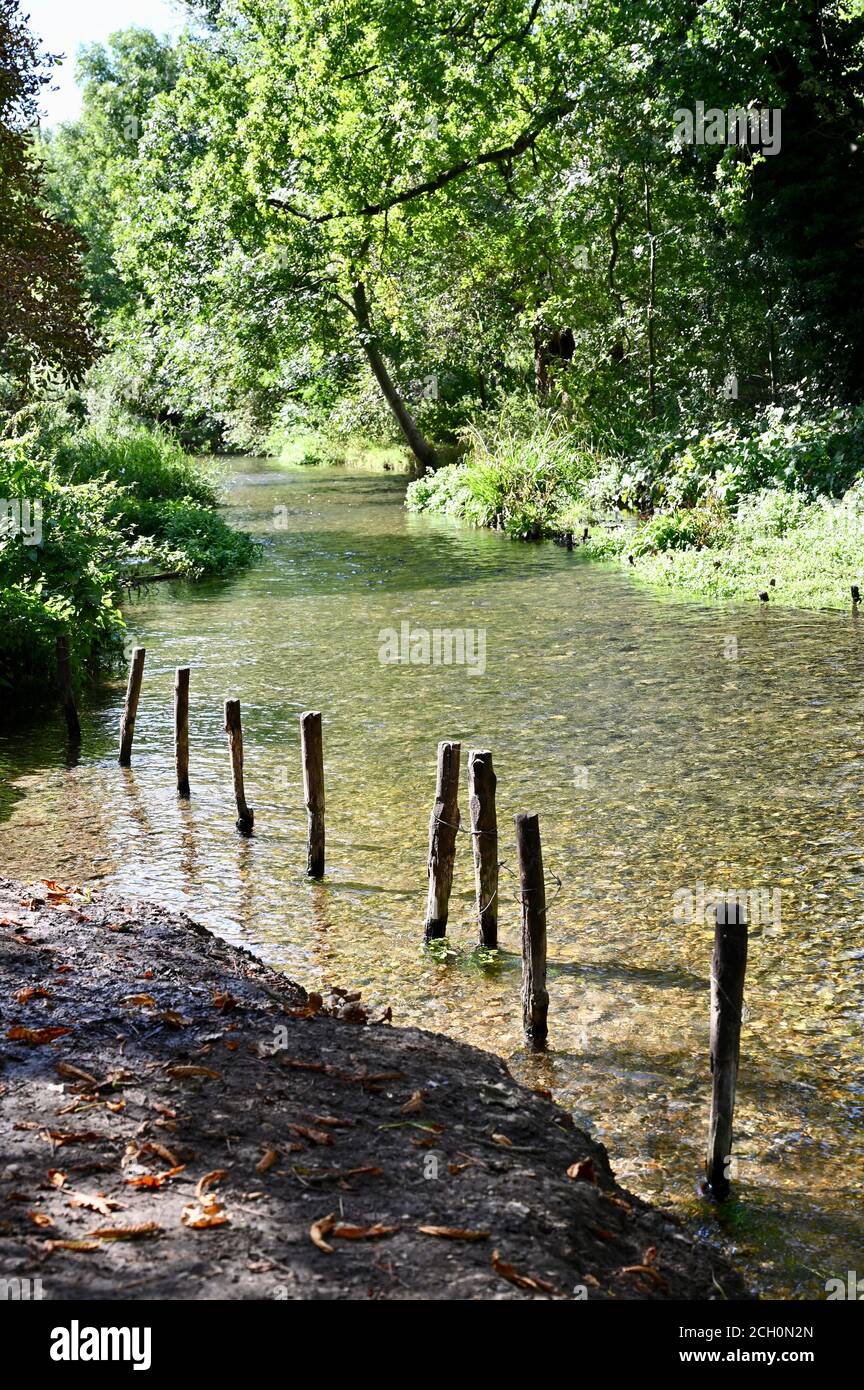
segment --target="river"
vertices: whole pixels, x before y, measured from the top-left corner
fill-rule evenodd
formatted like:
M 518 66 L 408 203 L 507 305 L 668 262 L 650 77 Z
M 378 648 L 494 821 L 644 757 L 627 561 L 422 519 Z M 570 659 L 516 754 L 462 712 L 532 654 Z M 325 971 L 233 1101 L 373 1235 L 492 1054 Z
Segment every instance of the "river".
M 619 1180 L 721 1243 L 769 1296 L 824 1296 L 825 1280 L 864 1270 L 864 1065 L 860 1046 L 864 1021 L 864 725 L 864 622 L 853 615 L 689 602 L 637 586 L 627 574 L 542 542 L 526 545 L 403 510 L 404 478 L 330 470 L 287 471 L 253 459 L 235 464 L 231 516 L 265 541 L 262 563 L 236 580 L 153 586 L 127 608 L 131 641 L 148 649 L 132 770 L 115 764 L 123 682 L 111 682 L 82 710 L 82 754 L 70 764 L 59 717 L 19 727 L 0 739 L 0 862 L 8 875 L 95 884 L 185 909 L 313 988 L 332 983 L 362 990 L 365 1001 L 392 1005 L 394 1022 L 437 1029 L 501 1054 L 521 1081 L 546 1088 L 607 1146 Z M 470 838 L 460 836 L 447 946 L 422 949 L 427 834 L 438 740 L 461 739 L 464 769 L 469 748 L 491 748 L 497 769 L 501 860 L 514 869 L 513 814 L 538 811 L 550 879 L 549 936 L 550 1047 L 540 1056 L 524 1048 L 520 1024 L 519 910 L 513 877 L 503 874 L 499 960 L 476 956 Z M 708 987 L 713 928 L 685 909 L 705 888 L 759 892 L 763 918 L 751 930 L 734 1162 L 734 1198 L 719 1212 L 697 1197 L 708 1111 Z M 307 882 L 298 714 L 309 707 L 324 712 L 328 873 L 324 883 Z M 467 629 L 473 666 L 382 662 L 381 632 Z M 257 818 L 250 840 L 236 834 L 221 706 L 227 694 L 242 699 L 248 798 Z M 172 697 L 174 667 L 190 664 L 191 801 L 173 794 Z

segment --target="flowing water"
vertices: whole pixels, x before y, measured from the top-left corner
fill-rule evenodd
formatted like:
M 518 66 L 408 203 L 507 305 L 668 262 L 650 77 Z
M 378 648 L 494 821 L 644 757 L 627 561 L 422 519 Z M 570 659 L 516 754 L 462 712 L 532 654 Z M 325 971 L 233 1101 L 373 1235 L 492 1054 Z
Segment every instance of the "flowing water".
M 394 1021 L 443 1031 L 503 1055 L 518 1078 L 551 1091 L 607 1147 L 620 1180 L 725 1245 L 763 1290 L 776 1296 L 824 1296 L 824 1280 L 864 1269 L 862 1178 L 864 900 L 864 622 L 853 615 L 687 602 L 640 588 L 619 570 L 591 564 L 550 544 L 527 545 L 403 511 L 404 479 L 333 471 L 292 472 L 246 459 L 236 467 L 232 516 L 265 540 L 263 563 L 235 581 L 154 586 L 127 610 L 131 640 L 148 648 L 132 770 L 115 764 L 122 681 L 108 687 L 84 710 L 82 754 L 70 765 L 58 720 L 18 729 L 0 740 L 0 865 L 11 876 L 94 883 L 189 910 L 232 941 L 248 946 L 311 988 L 334 984 L 360 989 L 368 1003 L 392 1005 Z M 471 839 L 460 836 L 447 945 L 423 951 L 426 846 L 438 739 L 461 739 L 464 767 L 470 747 L 494 750 L 503 862 L 514 869 L 513 813 L 539 811 L 549 886 L 550 1049 L 542 1055 L 526 1050 L 520 1030 L 519 908 L 511 875 L 502 874 L 500 954 L 494 962 L 474 951 Z M 734 1198 L 720 1212 L 697 1197 L 708 1111 L 708 986 L 713 934 L 698 901 L 713 888 L 755 892 L 759 919 L 751 931 L 734 1159 Z M 298 714 L 310 707 L 324 711 L 328 866 L 324 883 L 307 882 Z M 381 662 L 382 629 L 403 630 L 484 630 L 485 667 L 469 638 L 470 666 Z M 227 693 L 242 698 L 248 798 L 257 816 L 251 839 L 236 834 L 221 706 Z M 172 670 L 191 664 L 191 802 L 178 802 L 172 787 Z

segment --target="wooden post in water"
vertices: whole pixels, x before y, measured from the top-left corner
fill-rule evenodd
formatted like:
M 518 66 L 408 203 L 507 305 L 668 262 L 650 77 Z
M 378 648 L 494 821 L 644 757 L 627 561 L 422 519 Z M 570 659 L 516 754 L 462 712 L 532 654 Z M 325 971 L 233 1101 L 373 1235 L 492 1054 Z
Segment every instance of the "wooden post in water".
M 307 855 L 307 872 L 310 877 L 321 879 L 324 875 L 325 857 L 325 830 L 324 813 L 325 809 L 323 755 L 322 721 L 320 712 L 311 711 L 302 714 L 300 718 L 304 787 L 304 797 L 308 818 Z
M 189 761 L 189 732 L 188 723 L 190 667 L 176 668 L 174 690 L 175 752 L 175 763 L 178 795 L 187 799 L 190 795 L 190 788 L 188 775 Z
M 131 766 L 131 754 L 146 651 L 144 647 L 135 647 L 133 653 L 128 679 L 126 695 L 120 730 L 120 747 L 118 761 L 121 766 Z
M 457 742 L 442 741 L 438 746 L 436 781 L 436 797 L 430 821 L 428 871 L 428 894 L 425 924 L 425 940 L 442 939 L 446 934 L 456 841 L 459 826 L 458 791 L 461 745 Z
M 522 906 L 522 954 L 523 966 L 522 989 L 523 1025 L 527 1038 L 536 1043 L 544 1043 L 548 1034 L 547 1019 L 549 998 L 546 988 L 546 970 L 547 944 L 545 888 L 538 815 L 534 814 L 518 814 L 515 819 Z
M 498 887 L 498 839 L 497 835 L 496 790 L 497 781 L 493 768 L 491 751 L 469 751 L 468 764 L 469 797 L 480 944 L 492 948 L 497 947 Z
M 56 640 L 56 647 L 58 680 L 64 711 L 68 734 L 71 742 L 80 743 L 81 735 L 80 723 L 75 702 L 71 678 L 69 642 L 68 635 L 64 633 L 59 633 Z
M 233 784 L 238 816 L 236 824 L 238 830 L 248 834 L 253 830 L 254 812 L 248 807 L 245 796 L 243 769 L 244 758 L 240 703 L 239 699 L 226 699 L 225 704 L 225 730 L 228 736 L 232 763 Z
M 710 1061 L 713 1083 L 706 1162 L 706 1186 L 711 1195 L 723 1201 L 729 1194 L 728 1166 L 732 1152 L 732 1128 L 739 1060 L 741 1020 L 748 945 L 748 925 L 736 900 L 722 902 L 716 909 L 715 940 L 711 971 Z

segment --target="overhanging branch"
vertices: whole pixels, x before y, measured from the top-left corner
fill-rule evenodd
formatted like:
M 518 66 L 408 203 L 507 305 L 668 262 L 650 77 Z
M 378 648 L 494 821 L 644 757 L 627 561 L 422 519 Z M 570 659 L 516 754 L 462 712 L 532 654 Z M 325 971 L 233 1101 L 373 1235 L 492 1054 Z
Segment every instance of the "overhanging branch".
M 355 217 L 369 217 L 381 215 L 398 206 L 435 192 L 467 173 L 482 166 L 506 163 L 531 149 L 541 133 L 558 122 L 575 109 L 577 103 L 574 98 L 551 107 L 532 125 L 507 146 L 484 152 L 472 159 L 461 161 L 430 179 L 394 194 L 379 202 L 365 205 L 353 210 L 340 210 L 317 215 L 310 215 L 279 199 L 271 197 L 267 200 L 269 205 L 314 225 Z

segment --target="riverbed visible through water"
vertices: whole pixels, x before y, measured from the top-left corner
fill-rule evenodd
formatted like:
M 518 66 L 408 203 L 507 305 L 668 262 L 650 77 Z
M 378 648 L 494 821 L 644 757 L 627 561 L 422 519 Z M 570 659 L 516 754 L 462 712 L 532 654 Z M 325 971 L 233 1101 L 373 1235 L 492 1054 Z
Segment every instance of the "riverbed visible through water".
M 864 620 L 854 615 L 687 601 L 638 586 L 624 573 L 547 543 L 526 544 L 404 511 L 404 478 L 336 470 L 285 471 L 256 459 L 235 462 L 230 515 L 265 542 L 262 563 L 235 580 L 153 586 L 127 608 L 130 642 L 148 649 L 131 770 L 115 763 L 123 681 L 112 682 L 84 705 L 81 755 L 70 763 L 59 716 L 0 736 L 0 862 L 5 875 L 96 884 L 186 909 L 230 940 L 253 949 L 311 989 L 334 984 L 361 990 L 370 1005 L 392 1005 L 394 1022 L 436 1029 L 502 1055 L 520 1081 L 546 1089 L 607 1147 L 619 1180 L 721 1243 L 767 1295 L 823 1297 L 826 1280 L 864 1274 L 864 913 Z M 460 835 L 447 945 L 422 948 L 428 827 L 439 739 L 462 741 L 462 822 L 469 821 L 465 772 L 469 748 L 492 749 L 497 775 L 502 873 L 499 958 L 476 954 L 471 838 Z M 708 1113 L 708 990 L 713 933 L 698 905 L 715 888 L 750 892 L 753 905 L 731 1200 L 721 1212 L 697 1197 Z M 536 1056 L 523 1043 L 513 814 L 538 812 L 549 885 L 549 1049 Z M 308 882 L 298 716 L 306 708 L 323 711 L 327 810 L 327 877 Z M 253 837 L 237 835 L 222 714 L 226 694 L 241 698 Z M 191 665 L 189 803 L 175 797 L 172 743 L 173 668 Z M 435 639 L 435 632 L 463 633 L 466 661 L 447 664 L 381 659 L 402 651 L 460 654 L 460 638 Z

